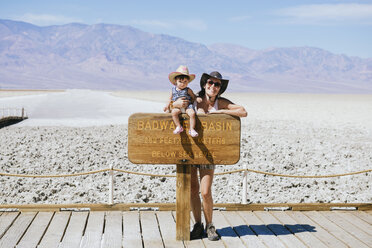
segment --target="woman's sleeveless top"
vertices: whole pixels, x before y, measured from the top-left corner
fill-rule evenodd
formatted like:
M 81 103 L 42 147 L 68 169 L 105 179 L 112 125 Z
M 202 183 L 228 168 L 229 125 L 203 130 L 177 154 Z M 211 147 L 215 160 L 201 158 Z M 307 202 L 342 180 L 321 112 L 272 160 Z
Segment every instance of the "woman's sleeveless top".
M 218 110 L 218 97 L 215 101 L 215 102 L 212 108 L 205 113 L 210 113 L 214 112 Z M 197 103 L 195 100 L 194 104 L 194 108 L 197 113 Z

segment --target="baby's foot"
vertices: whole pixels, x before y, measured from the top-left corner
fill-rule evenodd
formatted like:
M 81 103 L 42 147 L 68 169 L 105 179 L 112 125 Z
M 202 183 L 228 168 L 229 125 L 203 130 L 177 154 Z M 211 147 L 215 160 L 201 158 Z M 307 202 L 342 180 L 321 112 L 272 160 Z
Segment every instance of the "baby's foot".
M 189 132 L 189 134 L 193 137 L 197 137 L 198 135 L 198 134 L 194 129 L 190 129 Z
M 175 130 L 173 132 L 174 134 L 178 134 L 184 131 L 182 127 L 183 126 L 177 126 Z

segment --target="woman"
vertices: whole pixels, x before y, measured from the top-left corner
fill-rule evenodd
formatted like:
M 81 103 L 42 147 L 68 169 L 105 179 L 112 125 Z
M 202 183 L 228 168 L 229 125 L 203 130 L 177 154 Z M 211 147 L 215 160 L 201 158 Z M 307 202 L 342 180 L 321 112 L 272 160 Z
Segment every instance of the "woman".
M 219 239 L 212 221 L 213 209 L 213 201 L 211 189 L 214 175 L 215 165 L 192 165 L 191 170 L 191 208 L 196 222 L 191 232 L 190 237 L 192 239 L 202 238 L 204 234 L 204 228 L 201 219 L 201 200 L 199 196 L 199 188 L 203 199 L 203 209 L 206 225 L 206 232 L 209 240 L 217 240 Z M 222 93 L 226 90 L 229 81 L 222 78 L 222 76 L 219 72 L 215 71 L 209 74 L 205 73 L 201 76 L 200 85 L 201 89 L 198 95 L 195 105 L 198 114 L 213 114 L 217 113 L 228 114 L 240 117 L 246 117 L 247 113 L 244 107 L 235 104 L 227 99 L 220 97 Z M 188 101 L 184 99 L 178 99 L 173 105 L 182 107 L 187 106 Z M 197 172 L 199 168 L 200 180 L 200 184 L 199 182 Z

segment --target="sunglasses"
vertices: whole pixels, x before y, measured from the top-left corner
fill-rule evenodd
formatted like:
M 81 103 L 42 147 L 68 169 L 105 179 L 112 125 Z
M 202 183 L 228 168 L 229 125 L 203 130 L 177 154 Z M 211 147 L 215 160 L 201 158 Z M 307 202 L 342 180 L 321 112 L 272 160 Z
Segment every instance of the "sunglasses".
M 220 88 L 221 87 L 221 83 L 217 82 L 214 82 L 210 80 L 207 81 L 207 82 L 209 86 L 215 85 L 213 86 Z

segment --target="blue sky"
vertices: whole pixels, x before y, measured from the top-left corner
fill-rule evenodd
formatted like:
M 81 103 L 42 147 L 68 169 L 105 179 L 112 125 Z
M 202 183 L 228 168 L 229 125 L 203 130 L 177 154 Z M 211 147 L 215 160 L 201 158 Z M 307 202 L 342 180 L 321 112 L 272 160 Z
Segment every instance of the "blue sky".
M 208 45 L 215 43 L 230 43 L 244 46 L 253 49 L 264 49 L 274 47 L 308 46 L 321 48 L 337 54 L 343 54 L 365 58 L 372 58 L 372 0 L 366 1 L 329 0 L 317 1 L 286 0 L 236 1 L 232 0 L 198 1 L 191 0 L 187 1 L 147 1 L 137 0 L 133 1 L 105 0 L 62 0 L 14 0 L 10 1 L 2 0 L 0 4 L 0 19 L 20 20 L 42 26 L 64 24 L 74 22 L 89 24 L 101 23 L 125 25 L 129 25 L 150 33 L 165 34 L 179 37 L 189 41 L 201 43 Z

